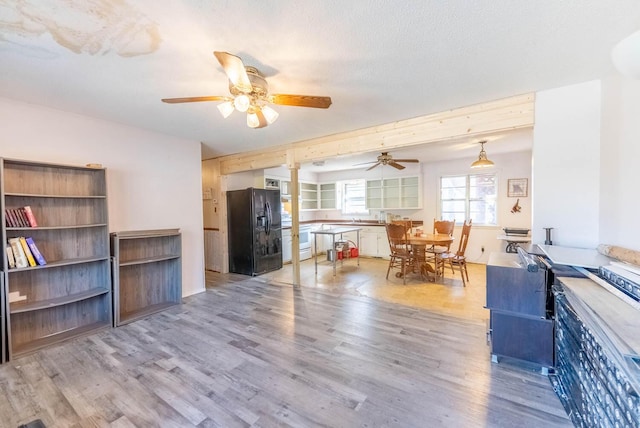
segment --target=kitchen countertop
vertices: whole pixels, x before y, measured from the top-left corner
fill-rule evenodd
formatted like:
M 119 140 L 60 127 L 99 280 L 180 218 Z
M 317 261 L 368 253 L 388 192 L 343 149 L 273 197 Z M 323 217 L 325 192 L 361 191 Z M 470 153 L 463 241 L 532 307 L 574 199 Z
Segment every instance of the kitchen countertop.
M 608 265 L 612 259 L 599 253 L 596 249 L 589 249 L 537 244 L 540 249 L 550 258 L 552 262 L 556 264 L 582 267 L 596 269 L 600 266 L 604 266 Z
M 341 220 L 322 219 L 318 220 L 312 220 L 300 221 L 300 226 L 318 224 L 323 224 L 351 226 L 384 226 L 385 222 L 381 223 L 377 220 L 365 220 L 357 221 L 353 222 L 352 220 Z M 424 222 L 420 220 L 412 220 L 413 226 L 422 226 Z M 291 228 L 291 225 L 283 225 L 282 228 L 285 229 Z

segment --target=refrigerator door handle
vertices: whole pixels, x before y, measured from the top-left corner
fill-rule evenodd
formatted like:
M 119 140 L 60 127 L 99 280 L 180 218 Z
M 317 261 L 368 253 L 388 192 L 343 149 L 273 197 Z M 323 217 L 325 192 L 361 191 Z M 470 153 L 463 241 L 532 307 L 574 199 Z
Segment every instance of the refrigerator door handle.
M 271 210 L 270 203 L 266 201 L 265 206 L 265 212 L 266 220 L 265 231 L 268 236 L 270 234 L 271 216 Z

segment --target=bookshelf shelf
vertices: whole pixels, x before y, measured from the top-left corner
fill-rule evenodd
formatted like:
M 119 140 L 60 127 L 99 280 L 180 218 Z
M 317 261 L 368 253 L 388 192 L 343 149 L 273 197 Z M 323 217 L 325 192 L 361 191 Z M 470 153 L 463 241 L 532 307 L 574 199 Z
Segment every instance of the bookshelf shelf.
M 106 196 L 100 195 L 54 195 L 23 193 L 5 193 L 5 197 L 9 198 L 10 197 L 35 198 L 47 198 L 51 199 L 55 198 L 76 199 L 106 199 Z
M 68 229 L 90 228 L 97 227 L 106 227 L 107 224 L 102 223 L 100 224 L 83 224 L 64 226 L 48 226 L 26 227 L 6 227 L 6 231 L 32 231 L 45 230 Z
M 149 263 L 155 263 L 161 261 L 168 260 L 177 259 L 181 257 L 180 255 L 162 255 L 164 256 L 159 256 L 146 258 L 142 258 L 128 261 L 120 263 L 119 267 L 134 266 Z
M 29 267 L 23 268 L 17 268 L 9 269 L 6 273 L 10 275 L 16 273 L 33 270 L 38 270 L 56 268 L 60 267 L 73 265 L 84 264 L 96 261 L 108 261 L 110 256 L 101 256 L 97 257 L 89 257 L 72 259 L 68 259 L 57 261 L 51 261 L 47 260 L 47 265 Z
M 3 261 L 4 299 L 8 302 L 11 295 L 26 299 L 8 303 L 5 317 L 9 360 L 54 343 L 110 326 L 112 322 L 111 278 L 106 189 L 106 173 L 104 169 L 5 159 L 1 159 L 2 234 L 5 245 L 10 238 L 31 237 L 46 261 L 45 265 L 9 269 L 7 257 Z M 37 227 L 7 227 L 7 210 L 15 210 L 26 206 L 30 207 L 37 222 Z
M 74 303 L 83 300 L 89 299 L 100 295 L 109 293 L 109 289 L 103 288 L 95 288 L 61 297 L 45 300 L 27 303 L 20 302 L 12 303 L 10 305 L 10 314 L 34 311 Z
M 181 235 L 178 229 L 165 229 L 161 230 L 137 231 L 128 231 L 111 233 L 111 250 L 114 261 L 113 269 L 114 287 L 114 322 L 116 326 L 125 324 L 181 303 L 182 296 L 181 273 Z
M 99 330 L 111 327 L 111 324 L 104 321 L 100 321 L 89 324 L 79 325 L 76 327 L 72 327 L 65 330 L 61 330 L 34 340 L 14 346 L 12 352 L 14 357 L 25 355 L 46 347 L 60 342 L 66 340 L 84 335 L 93 333 Z

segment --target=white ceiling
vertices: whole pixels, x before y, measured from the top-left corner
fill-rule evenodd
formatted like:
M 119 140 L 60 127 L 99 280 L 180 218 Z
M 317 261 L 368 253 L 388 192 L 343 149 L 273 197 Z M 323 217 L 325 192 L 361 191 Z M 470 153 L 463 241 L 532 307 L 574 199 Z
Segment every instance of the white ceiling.
M 613 73 L 609 52 L 614 44 L 640 27 L 640 1 L 636 0 L 418 0 L 412 1 L 368 0 L 236 0 L 232 1 L 82 0 L 0 0 L 0 96 L 101 118 L 202 142 L 204 158 L 282 144 L 386 123 L 519 94 L 590 80 Z M 242 114 L 236 112 L 224 120 L 213 102 L 170 105 L 160 102 L 160 98 L 228 94 L 228 80 L 212 53 L 215 49 L 234 53 L 266 74 L 272 92 L 331 96 L 334 104 L 327 110 L 275 105 L 281 116 L 276 123 L 261 129 L 249 129 Z

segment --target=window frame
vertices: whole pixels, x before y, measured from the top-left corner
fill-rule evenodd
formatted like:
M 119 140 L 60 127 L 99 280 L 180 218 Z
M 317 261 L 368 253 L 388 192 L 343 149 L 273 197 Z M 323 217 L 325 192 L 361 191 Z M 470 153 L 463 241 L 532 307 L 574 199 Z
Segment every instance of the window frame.
M 499 177 L 497 172 L 481 172 L 476 173 L 442 175 L 439 179 L 439 215 L 441 219 L 448 219 L 452 218 L 449 214 L 453 213 L 450 211 L 445 214 L 444 209 L 445 203 L 449 201 L 464 201 L 464 218 L 460 219 L 453 216 L 457 225 L 461 225 L 466 219 L 473 219 L 474 226 L 479 226 L 494 227 L 498 226 L 499 184 Z M 494 183 L 493 187 L 494 191 L 493 195 L 471 198 L 471 187 L 472 177 L 478 177 L 480 176 L 488 176 L 493 177 Z M 443 199 L 443 192 L 443 179 L 464 178 L 465 182 L 464 191 L 464 198 L 451 198 Z M 493 213 L 494 223 L 481 222 L 481 223 L 472 217 L 471 207 L 472 203 L 477 201 L 484 202 L 489 202 L 493 207 Z M 454 185 L 449 188 L 454 188 Z
M 348 179 L 346 180 L 341 180 L 337 182 L 337 192 L 339 193 L 338 202 L 339 206 L 337 208 L 341 210 L 342 214 L 347 215 L 369 215 L 369 210 L 366 205 L 366 179 Z M 360 199 L 360 197 L 356 198 L 348 198 L 347 193 L 347 187 L 351 185 L 358 185 L 362 188 L 358 190 L 362 192 L 361 203 L 355 204 L 362 207 L 359 209 L 353 210 L 348 208 L 355 206 L 351 201 L 351 199 Z

